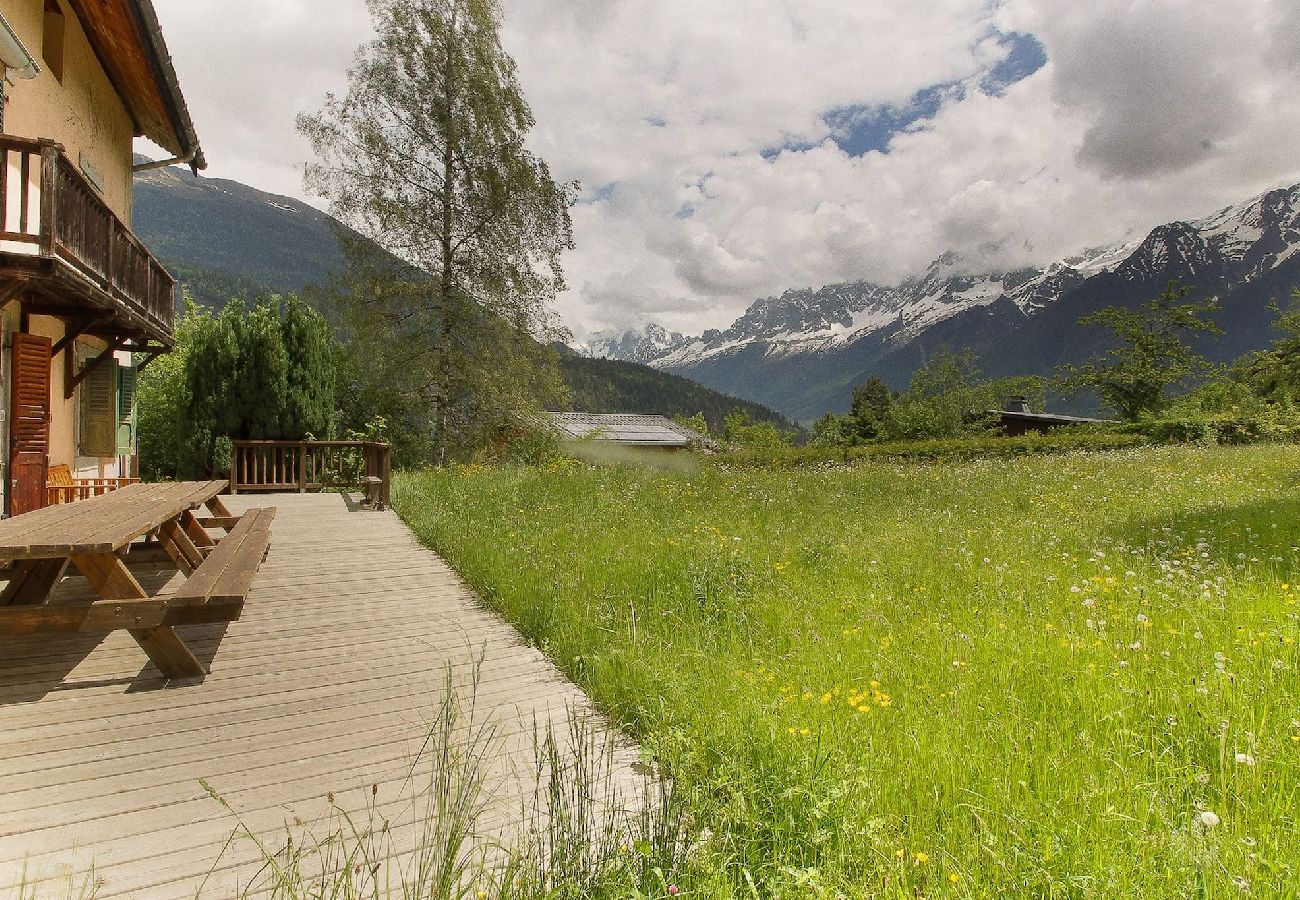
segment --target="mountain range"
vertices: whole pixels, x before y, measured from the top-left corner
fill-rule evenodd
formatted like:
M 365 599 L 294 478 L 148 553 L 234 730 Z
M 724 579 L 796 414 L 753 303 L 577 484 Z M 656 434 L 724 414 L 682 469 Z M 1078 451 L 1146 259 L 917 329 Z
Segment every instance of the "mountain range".
M 291 198 L 270 194 L 235 181 L 195 177 L 179 166 L 145 171 L 135 177 L 133 196 L 133 229 L 178 279 L 184 291 L 201 304 L 216 307 L 235 297 L 250 300 L 269 293 L 298 293 L 309 285 L 324 285 L 347 265 L 337 239 L 340 224 L 324 212 Z M 720 431 L 727 412 L 739 409 L 754 421 L 771 422 L 786 432 L 797 432 L 796 424 L 762 404 L 727 395 L 684 378 L 629 361 L 586 358 L 566 350 L 560 356 L 560 366 L 577 410 L 596 413 L 622 412 L 690 416 L 702 412 L 712 429 Z
M 324 212 L 292 198 L 267 193 L 232 180 L 194 177 L 188 170 L 174 166 L 140 172 L 133 180 L 133 229 L 200 302 L 215 306 L 232 296 L 249 297 L 268 289 L 293 294 L 311 283 L 321 284 L 346 266 L 335 231 L 339 224 Z
M 1083 362 L 1109 347 L 1105 330 L 1078 326 L 1078 319 L 1109 304 L 1136 307 L 1157 295 L 1171 280 L 1190 285 L 1198 296 L 1218 297 L 1223 335 L 1197 338 L 1196 349 L 1224 363 L 1275 340 L 1269 300 L 1285 300 L 1300 283 L 1300 185 L 1272 190 L 1199 219 L 1161 224 L 1139 239 L 1086 250 L 1044 266 L 1003 272 L 982 272 L 955 253 L 942 254 L 925 271 L 891 286 L 861 281 L 792 290 L 757 300 L 731 326 L 690 337 L 653 323 L 629 331 L 597 333 L 573 348 L 593 366 L 565 356 L 566 373 L 580 401 L 601 406 L 585 411 L 692 412 L 702 397 L 676 379 L 655 379 L 655 371 L 684 377 L 723 394 L 704 405 L 716 411 L 743 397 L 755 419 L 812 421 L 828 410 L 846 410 L 853 386 L 875 375 L 900 390 L 925 359 L 941 347 L 972 350 L 985 377 L 1053 373 L 1058 365 Z M 266 291 L 297 292 L 310 283 L 321 284 L 345 268 L 334 219 L 306 204 L 225 179 L 198 179 L 174 166 L 143 173 L 134 184 L 134 224 L 138 233 L 201 302 L 217 304 L 232 296 L 251 298 Z M 1062 406 L 1060 411 L 1091 412 L 1085 400 Z M 599 366 L 605 360 L 638 364 L 638 369 Z M 673 399 L 651 410 L 656 389 Z
M 768 405 L 795 419 L 810 421 L 828 410 L 846 410 L 852 386 L 875 375 L 902 389 L 913 371 L 938 348 L 972 349 L 985 376 L 1050 375 L 1058 365 L 1082 362 L 1108 347 L 1106 332 L 1077 326 L 1078 319 L 1107 305 L 1137 306 L 1153 298 L 1173 280 L 1192 287 L 1195 295 L 1219 299 L 1218 322 L 1226 334 L 1196 340 L 1197 349 L 1216 361 L 1228 361 L 1247 351 L 1267 346 L 1274 338 L 1269 300 L 1285 300 L 1300 283 L 1300 185 L 1270 191 L 1197 220 L 1173 222 L 1155 228 L 1139 240 L 1090 249 L 1042 267 L 1003 272 L 977 272 L 955 253 L 942 254 L 924 272 L 892 286 L 863 281 L 792 290 L 756 301 L 728 328 L 688 337 L 653 324 L 627 332 L 593 334 L 578 350 L 589 355 L 641 362 Z

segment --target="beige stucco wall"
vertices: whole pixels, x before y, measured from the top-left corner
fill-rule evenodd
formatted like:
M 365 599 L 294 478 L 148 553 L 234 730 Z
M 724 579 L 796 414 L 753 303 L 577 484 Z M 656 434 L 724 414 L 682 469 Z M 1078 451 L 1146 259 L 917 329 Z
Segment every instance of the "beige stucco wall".
M 5 89 L 9 99 L 4 112 L 4 132 L 18 136 L 53 139 L 63 144 L 71 161 L 79 166 L 83 152 L 102 180 L 105 200 L 124 222 L 130 223 L 133 121 L 94 53 L 70 5 L 64 0 L 59 3 L 64 15 L 64 67 L 62 84 L 50 71 L 42 56 L 44 24 L 44 0 L 0 0 L 0 10 L 43 70 L 32 80 L 17 79 Z

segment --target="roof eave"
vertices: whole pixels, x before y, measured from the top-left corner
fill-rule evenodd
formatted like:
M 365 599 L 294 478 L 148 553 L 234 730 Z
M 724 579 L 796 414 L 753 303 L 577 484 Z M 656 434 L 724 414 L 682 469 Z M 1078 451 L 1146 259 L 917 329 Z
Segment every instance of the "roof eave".
M 207 168 L 207 163 L 183 95 L 180 88 L 179 81 L 162 33 L 161 26 L 151 0 L 132 0 L 132 6 L 138 15 L 141 31 L 147 40 L 152 64 L 179 146 L 178 158 L 187 162 L 195 173 Z

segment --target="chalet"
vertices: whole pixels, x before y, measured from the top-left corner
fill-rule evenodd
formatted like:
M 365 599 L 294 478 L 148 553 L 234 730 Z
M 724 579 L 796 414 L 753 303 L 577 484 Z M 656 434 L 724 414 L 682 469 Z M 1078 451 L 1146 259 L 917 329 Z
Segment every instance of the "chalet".
M 663 416 L 627 414 L 594 414 L 575 412 L 550 413 L 556 431 L 563 440 L 591 440 L 604 443 L 658 450 L 674 451 L 697 447 L 712 447 L 710 439 Z
M 135 378 L 141 367 L 173 346 L 174 280 L 130 229 L 134 137 L 144 136 L 175 157 L 161 164 L 186 163 L 196 172 L 206 166 L 150 0 L 0 0 L 0 58 L 5 70 L 0 118 L 0 322 L 4 351 L 0 363 L 0 439 L 4 511 L 12 516 L 45 505 L 50 470 L 107 485 L 136 473 Z

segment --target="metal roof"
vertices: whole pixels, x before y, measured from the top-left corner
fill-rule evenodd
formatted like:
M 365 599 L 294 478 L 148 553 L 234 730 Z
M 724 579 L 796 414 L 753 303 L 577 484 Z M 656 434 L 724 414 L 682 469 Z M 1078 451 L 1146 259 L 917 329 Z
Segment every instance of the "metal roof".
M 577 440 L 590 439 L 627 445 L 672 448 L 682 448 L 701 443 L 708 443 L 707 437 L 682 426 L 663 416 L 655 415 L 567 413 L 549 413 L 562 437 Z
M 1021 422 L 1065 425 L 1072 424 L 1114 424 L 1114 420 L 1045 413 L 1019 412 L 1005 410 L 994 410 L 989 413 L 1001 416 L 1004 421 L 1017 421 Z

